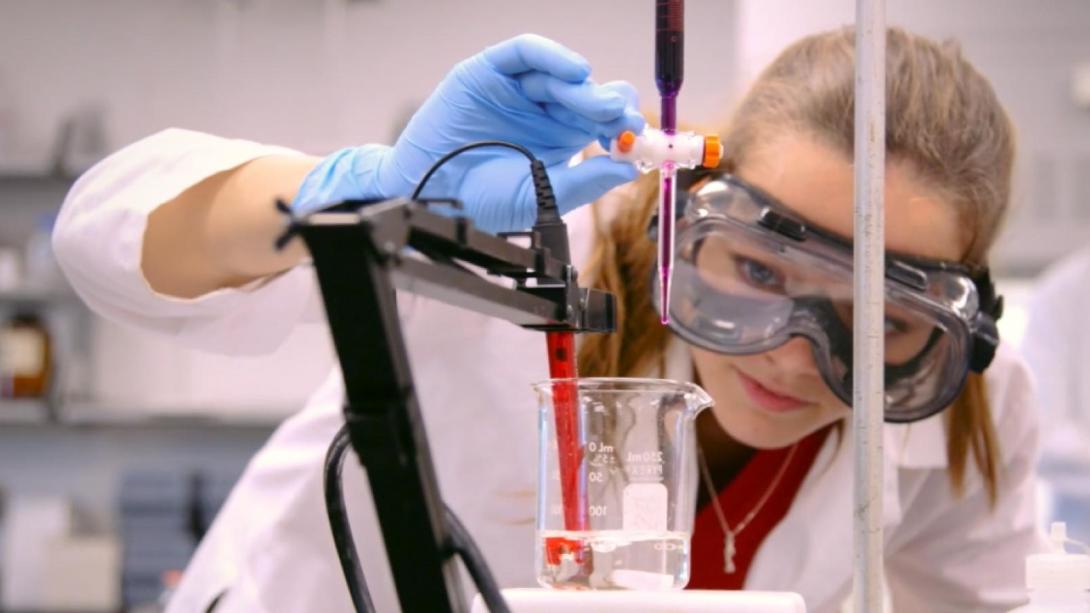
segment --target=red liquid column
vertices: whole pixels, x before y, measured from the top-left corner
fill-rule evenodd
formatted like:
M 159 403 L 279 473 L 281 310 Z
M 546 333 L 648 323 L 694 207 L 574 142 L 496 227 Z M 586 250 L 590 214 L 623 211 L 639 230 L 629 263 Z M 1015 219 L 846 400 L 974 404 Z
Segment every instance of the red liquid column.
M 546 336 L 549 358 L 550 377 L 554 379 L 564 379 L 568 381 L 553 383 L 553 398 L 557 446 L 565 529 L 571 531 L 586 530 L 586 506 L 582 494 L 579 468 L 582 460 L 582 449 L 580 445 L 578 411 L 578 392 L 575 380 L 577 373 L 575 357 L 574 334 L 570 332 L 548 332 Z

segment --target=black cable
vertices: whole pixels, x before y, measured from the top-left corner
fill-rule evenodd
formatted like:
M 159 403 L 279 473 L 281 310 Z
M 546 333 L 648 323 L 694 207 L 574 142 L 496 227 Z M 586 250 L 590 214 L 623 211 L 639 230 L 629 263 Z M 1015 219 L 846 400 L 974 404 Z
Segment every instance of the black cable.
M 461 558 L 473 581 L 485 602 L 490 613 L 510 613 L 510 610 L 503 598 L 499 586 L 487 565 L 482 554 L 471 537 L 468 531 L 450 507 L 444 504 L 445 516 L 452 548 Z
M 351 446 L 348 427 L 346 423 L 336 434 L 327 452 L 324 467 L 324 489 L 328 517 L 339 559 L 355 610 L 360 613 L 376 613 L 358 558 L 352 535 L 342 488 L 342 481 L 344 461 Z M 452 550 L 460 556 L 491 613 L 510 613 L 495 579 L 470 534 L 453 511 L 444 503 L 445 518 L 449 533 Z
M 523 154 L 531 163 L 537 160 L 531 151 L 520 145 L 503 141 L 478 141 L 457 148 L 449 152 L 435 162 L 425 174 L 418 184 L 411 197 L 412 200 L 417 200 L 430 178 L 447 162 L 451 159 L 469 150 L 486 147 L 502 147 L 515 150 Z
M 553 190 L 544 163 L 535 157 L 529 149 L 520 145 L 504 141 L 478 141 L 457 148 L 444 155 L 430 167 L 418 184 L 410 198 L 417 200 L 429 180 L 444 164 L 456 156 L 473 149 L 488 147 L 504 147 L 520 152 L 530 161 L 530 174 L 534 187 L 536 203 L 536 220 L 533 228 L 540 238 L 540 246 L 548 249 L 551 255 L 565 263 L 571 263 L 570 252 L 566 226 L 562 220 Z
M 538 235 L 538 246 L 547 249 L 551 256 L 567 264 L 571 263 L 570 251 L 567 228 L 561 217 L 558 205 L 544 163 L 536 159 L 531 162 L 531 177 L 534 184 L 537 213 L 533 231 Z
M 355 611 L 359 613 L 375 613 L 376 610 L 370 596 L 355 547 L 342 488 L 342 474 L 346 453 L 351 447 L 347 422 L 337 433 L 327 451 L 324 467 L 324 491 L 327 513 L 337 553 Z

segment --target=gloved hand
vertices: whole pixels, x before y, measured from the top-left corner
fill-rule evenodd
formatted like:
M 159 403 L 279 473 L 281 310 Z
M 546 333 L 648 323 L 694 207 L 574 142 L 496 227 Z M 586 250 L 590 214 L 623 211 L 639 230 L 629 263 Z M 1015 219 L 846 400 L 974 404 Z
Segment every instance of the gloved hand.
M 582 57 L 554 42 L 536 35 L 523 35 L 491 47 L 457 65 L 411 119 L 393 147 L 370 145 L 341 150 L 324 159 L 303 181 L 292 207 L 303 214 L 342 200 L 409 196 L 429 167 L 443 155 L 460 146 L 479 140 L 504 140 L 525 146 L 545 163 L 562 213 L 598 198 L 609 189 L 634 179 L 638 173 L 629 163 L 615 162 L 604 156 L 594 157 L 569 168 L 568 160 L 596 138 L 604 142 L 626 130 L 641 131 L 645 121 L 636 110 L 635 88 L 623 81 L 599 85 L 589 79 L 590 67 Z M 463 201 L 467 213 L 479 227 L 492 232 L 525 229 L 534 223 L 535 204 L 528 159 L 508 148 L 491 147 L 469 151 L 447 162 L 430 180 L 421 197 L 454 197 Z

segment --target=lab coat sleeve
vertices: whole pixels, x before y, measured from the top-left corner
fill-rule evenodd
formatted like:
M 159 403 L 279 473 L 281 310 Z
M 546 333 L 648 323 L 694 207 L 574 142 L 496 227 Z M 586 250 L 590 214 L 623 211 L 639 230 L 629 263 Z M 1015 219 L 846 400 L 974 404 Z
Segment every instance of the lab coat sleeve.
M 911 524 L 914 528 L 887 545 L 886 568 L 890 593 L 895 611 L 1007 611 L 1025 602 L 1024 561 L 1028 554 L 1044 550 L 1045 544 L 1036 522 L 1036 484 L 1035 471 L 1038 453 L 1038 421 L 1031 379 L 1023 362 L 1019 358 L 1007 377 L 991 377 L 989 383 L 999 385 L 989 393 L 1000 446 L 998 499 L 993 509 L 972 457 L 968 458 L 964 495 L 953 496 L 945 469 L 918 471 L 917 490 L 905 512 L 903 529 Z M 901 487 L 913 487 L 911 479 L 902 479 Z
M 1065 417 L 1068 410 L 1065 398 L 1069 385 L 1067 381 L 1071 375 L 1072 351 L 1071 329 L 1066 337 L 1062 331 L 1066 323 L 1065 315 L 1055 302 L 1049 300 L 1043 295 L 1038 295 L 1031 300 L 1022 348 L 1027 360 L 1031 366 L 1037 383 L 1037 389 L 1042 414 L 1058 418 Z
M 321 306 L 311 270 L 303 266 L 243 288 L 220 289 L 193 299 L 181 299 L 157 293 L 148 284 L 141 270 L 142 247 L 148 216 L 155 209 L 206 178 L 264 156 L 282 154 L 299 155 L 291 150 L 178 129 L 168 129 L 136 142 L 101 161 L 78 179 L 65 199 L 54 230 L 53 246 L 58 262 L 77 293 L 97 314 L 123 324 L 163 334 L 188 347 L 231 354 L 255 354 L 273 351 L 288 335 L 294 325 Z
M 1064 446 L 1063 451 L 1079 453 L 1082 442 L 1072 435 L 1071 422 L 1082 422 L 1081 411 L 1084 365 L 1084 355 L 1088 353 L 1086 336 L 1083 332 L 1085 287 L 1090 276 L 1090 250 L 1084 249 L 1046 272 L 1038 283 L 1029 304 L 1026 328 L 1022 341 L 1022 350 L 1033 372 L 1045 427 L 1044 437 L 1046 454 L 1056 450 L 1052 448 L 1057 443 Z

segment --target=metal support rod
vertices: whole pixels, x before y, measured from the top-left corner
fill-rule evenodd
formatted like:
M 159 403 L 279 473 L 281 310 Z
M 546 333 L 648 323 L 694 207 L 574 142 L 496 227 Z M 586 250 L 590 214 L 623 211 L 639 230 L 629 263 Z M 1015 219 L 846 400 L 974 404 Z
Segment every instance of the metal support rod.
M 885 73 L 886 33 L 884 0 L 857 0 L 856 25 L 854 171 L 854 244 L 853 427 L 855 447 L 854 511 L 854 612 L 879 613 L 883 606 L 882 572 L 883 564 L 883 464 L 882 441 L 884 405 L 884 184 L 885 154 Z

